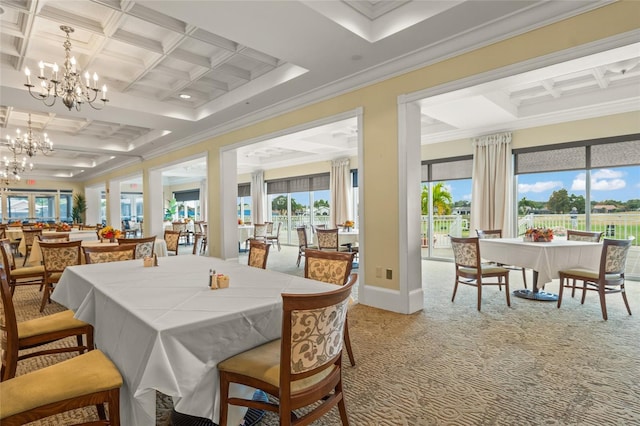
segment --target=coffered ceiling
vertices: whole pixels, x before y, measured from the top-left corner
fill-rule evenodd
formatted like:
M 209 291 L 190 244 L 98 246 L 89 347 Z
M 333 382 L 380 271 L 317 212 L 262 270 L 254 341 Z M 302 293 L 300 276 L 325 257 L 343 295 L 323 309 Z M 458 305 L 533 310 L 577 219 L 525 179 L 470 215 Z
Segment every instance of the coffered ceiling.
M 241 1 L 9 0 L 1 2 L 0 27 L 0 133 L 3 139 L 25 127 L 30 113 L 36 133 L 47 132 L 54 143 L 55 152 L 47 157 L 37 153 L 32 178 L 83 180 L 199 141 L 250 122 L 382 78 L 608 4 L 610 1 L 587 0 L 563 1 L 369 1 Z M 423 143 L 473 136 L 496 128 L 507 129 L 571 116 L 638 109 L 640 75 L 638 43 L 609 53 L 490 84 L 423 100 Z M 239 149 L 237 166 L 240 172 L 357 154 L 355 120 L 349 120 Z M 47 71 L 64 60 L 62 25 L 72 26 L 71 49 L 81 69 L 96 72 L 108 87 L 106 108 L 97 111 L 84 104 L 80 111 L 66 109 L 59 101 L 49 108 L 27 94 L 24 67 L 29 67 L 35 76 L 41 59 Z M 193 176 L 196 167 L 191 165 L 184 174 Z M 8 154 L 3 146 L 0 157 Z

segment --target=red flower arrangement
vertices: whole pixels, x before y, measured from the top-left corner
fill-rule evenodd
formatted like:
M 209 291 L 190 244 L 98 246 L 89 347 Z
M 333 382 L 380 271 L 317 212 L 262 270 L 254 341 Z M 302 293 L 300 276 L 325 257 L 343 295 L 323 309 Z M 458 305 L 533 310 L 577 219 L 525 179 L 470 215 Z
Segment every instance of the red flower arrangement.
M 554 235 L 552 229 L 548 228 L 530 228 L 526 230 L 524 239 L 525 241 L 538 242 L 549 242 L 553 240 Z

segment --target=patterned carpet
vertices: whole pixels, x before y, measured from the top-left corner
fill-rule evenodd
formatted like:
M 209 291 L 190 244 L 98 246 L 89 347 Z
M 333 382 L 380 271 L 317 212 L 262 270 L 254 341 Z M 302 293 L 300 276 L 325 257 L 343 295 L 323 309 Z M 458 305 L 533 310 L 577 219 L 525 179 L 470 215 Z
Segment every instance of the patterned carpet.
M 589 292 L 585 306 L 567 293 L 560 311 L 551 303 L 512 298 L 512 308 L 506 306 L 504 293 L 493 287 L 484 290 L 482 312 L 476 311 L 476 290 L 467 286 L 459 288 L 455 303 L 450 302 L 453 279 L 452 263 L 424 261 L 423 266 L 423 283 L 425 290 L 425 310 L 412 315 L 400 315 L 361 305 L 354 305 L 350 312 L 350 332 L 358 365 L 353 368 L 345 361 L 344 376 L 347 407 L 352 425 L 619 425 L 636 425 L 640 424 L 640 293 L 640 282 L 628 282 L 628 297 L 634 316 L 627 316 L 620 295 L 608 296 L 609 321 L 602 321 L 597 295 Z M 21 319 L 37 316 L 40 297 L 37 288 L 18 288 L 14 300 Z M 82 411 L 35 424 L 40 425 L 67 425 L 87 417 L 87 412 Z M 158 399 L 158 425 L 169 425 L 170 398 L 160 395 Z M 17 374 L 63 359 L 64 355 L 23 363 Z M 313 425 L 340 425 L 337 409 Z M 278 257 L 285 257 L 285 250 L 271 254 L 268 267 L 278 268 Z M 512 289 L 522 288 L 520 273 L 511 273 Z M 261 424 L 271 426 L 279 422 L 269 413 Z M 44 312 L 49 314 L 63 308 L 53 303 Z M 547 285 L 547 291 L 557 291 L 557 282 Z M 290 268 L 291 260 L 288 254 L 284 263 Z

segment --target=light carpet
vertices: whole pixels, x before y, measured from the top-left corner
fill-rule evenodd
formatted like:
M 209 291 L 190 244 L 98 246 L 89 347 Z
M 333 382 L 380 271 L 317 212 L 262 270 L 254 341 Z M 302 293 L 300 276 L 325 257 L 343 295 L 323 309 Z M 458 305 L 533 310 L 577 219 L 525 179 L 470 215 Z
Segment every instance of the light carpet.
M 352 368 L 345 358 L 344 377 L 347 408 L 352 425 L 635 425 L 640 424 L 640 319 L 640 282 L 627 282 L 628 297 L 634 317 L 627 315 L 620 294 L 608 296 L 609 321 L 602 321 L 597 294 L 590 291 L 583 306 L 566 291 L 562 309 L 556 309 L 556 304 L 512 298 L 512 308 L 507 308 L 503 292 L 492 286 L 483 291 L 482 312 L 476 310 L 476 289 L 466 286 L 459 288 L 455 303 L 450 302 L 453 285 L 453 263 L 423 261 L 424 310 L 411 315 L 401 315 L 361 305 L 354 305 L 349 313 L 350 329 L 357 365 Z M 41 296 L 36 287 L 18 288 L 14 299 L 20 320 L 36 317 Z M 290 248 L 283 248 L 282 252 L 273 251 L 269 260 L 269 268 L 301 274 L 304 268 L 295 268 L 295 252 Z M 93 409 L 79 411 L 32 424 L 37 425 L 64 425 L 91 418 Z M 18 374 L 56 362 L 68 356 L 60 355 L 22 362 Z M 158 399 L 158 425 L 169 425 L 170 398 L 160 395 Z M 337 409 L 332 411 L 313 425 L 340 425 Z M 522 288 L 521 274 L 511 273 L 512 289 Z M 269 412 L 262 424 L 271 426 L 279 423 Z M 45 315 L 64 309 L 55 303 L 46 308 Z M 546 287 L 547 291 L 558 291 L 558 280 Z

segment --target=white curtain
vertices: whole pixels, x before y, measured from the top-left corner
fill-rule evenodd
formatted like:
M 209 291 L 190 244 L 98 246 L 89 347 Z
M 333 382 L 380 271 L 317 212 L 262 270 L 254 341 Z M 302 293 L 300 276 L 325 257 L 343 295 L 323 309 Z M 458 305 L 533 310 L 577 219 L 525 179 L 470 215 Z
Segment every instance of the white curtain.
M 252 173 L 251 187 L 252 207 L 252 218 L 254 223 L 262 224 L 265 220 L 265 202 L 266 198 L 264 178 L 264 171 L 259 171 Z
M 501 229 L 504 237 L 515 237 L 512 211 L 513 203 L 513 185 L 511 139 L 511 132 L 502 133 L 474 138 L 473 143 L 474 153 L 472 179 L 473 184 L 471 210 L 471 233 L 475 235 L 475 229 Z
M 343 223 L 348 220 L 353 220 L 351 213 L 350 199 L 351 199 L 350 163 L 348 158 L 332 161 L 330 176 L 330 192 L 331 196 L 330 207 L 330 226 Z

